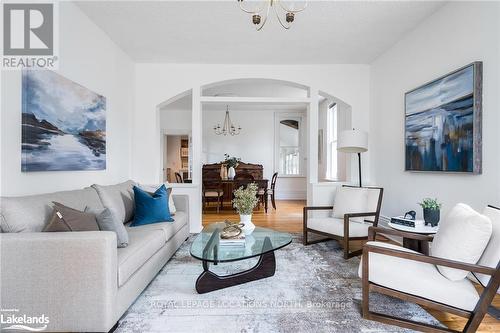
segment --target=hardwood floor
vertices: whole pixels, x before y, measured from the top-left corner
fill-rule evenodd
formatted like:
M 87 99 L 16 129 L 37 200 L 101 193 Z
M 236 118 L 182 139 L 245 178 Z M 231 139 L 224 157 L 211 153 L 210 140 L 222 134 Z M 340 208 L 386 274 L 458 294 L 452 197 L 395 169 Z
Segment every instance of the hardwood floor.
M 305 204 L 303 201 L 277 201 L 277 210 L 273 210 L 271 206 L 267 214 L 262 210 L 254 212 L 252 220 L 255 225 L 288 232 L 298 233 L 302 233 L 302 209 Z M 451 329 L 457 330 L 461 330 L 466 323 L 466 319 L 453 315 L 439 311 L 427 309 L 433 316 Z M 203 225 L 218 221 L 222 221 L 226 219 L 233 221 L 239 221 L 239 216 L 234 211 L 227 208 L 218 214 L 214 208 L 209 208 L 203 216 Z M 477 332 L 500 332 L 500 322 L 487 314 Z M 493 305 L 500 309 L 500 295 L 496 295 Z M 478 291 L 481 292 L 481 288 L 477 286 Z

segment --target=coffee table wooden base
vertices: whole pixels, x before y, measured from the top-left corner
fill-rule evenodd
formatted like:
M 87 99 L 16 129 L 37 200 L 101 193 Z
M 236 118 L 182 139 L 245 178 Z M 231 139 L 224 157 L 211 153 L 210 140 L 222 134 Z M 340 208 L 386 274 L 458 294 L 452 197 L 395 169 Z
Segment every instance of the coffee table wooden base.
M 273 276 L 275 274 L 276 266 L 274 251 L 265 253 L 260 256 L 257 264 L 252 268 L 248 270 L 234 274 L 225 276 L 220 276 L 210 271 L 209 270 L 209 264 L 207 261 L 203 261 L 203 265 L 204 271 L 198 278 L 195 285 L 197 293 L 201 294 L 237 285 L 265 278 Z

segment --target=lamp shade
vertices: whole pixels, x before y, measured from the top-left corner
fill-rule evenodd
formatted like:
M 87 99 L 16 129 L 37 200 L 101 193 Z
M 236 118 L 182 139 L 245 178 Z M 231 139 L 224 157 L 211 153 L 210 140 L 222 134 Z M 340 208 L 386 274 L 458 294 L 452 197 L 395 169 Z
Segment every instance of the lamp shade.
M 359 130 L 352 130 L 348 130 L 342 131 L 339 135 L 337 145 L 337 150 L 342 152 L 349 153 L 360 153 L 368 151 L 368 135 L 366 132 Z

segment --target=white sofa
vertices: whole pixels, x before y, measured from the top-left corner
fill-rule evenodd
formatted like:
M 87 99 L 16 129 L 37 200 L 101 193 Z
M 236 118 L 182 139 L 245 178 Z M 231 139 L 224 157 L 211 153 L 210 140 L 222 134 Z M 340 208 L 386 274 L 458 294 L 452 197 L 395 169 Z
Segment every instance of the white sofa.
M 97 211 L 104 208 L 103 203 L 121 217 L 126 225 L 132 217 L 134 208 L 132 188 L 135 182 L 130 181 L 110 186 L 95 186 L 78 190 L 22 197 L 4 197 L 0 199 L 0 284 L 1 292 L 0 305 L 2 309 L 19 309 L 18 315 L 37 316 L 44 315 L 50 319 L 46 331 L 95 332 L 107 332 L 113 328 L 122 315 L 167 262 L 189 235 L 188 196 L 173 195 L 177 211 L 174 217 L 175 221 L 136 227 L 127 227 L 129 235 L 129 246 L 124 248 L 116 248 L 116 233 L 107 231 L 77 232 L 41 232 L 50 217 L 52 201 L 57 201 L 75 209 L 84 210 L 86 206 Z

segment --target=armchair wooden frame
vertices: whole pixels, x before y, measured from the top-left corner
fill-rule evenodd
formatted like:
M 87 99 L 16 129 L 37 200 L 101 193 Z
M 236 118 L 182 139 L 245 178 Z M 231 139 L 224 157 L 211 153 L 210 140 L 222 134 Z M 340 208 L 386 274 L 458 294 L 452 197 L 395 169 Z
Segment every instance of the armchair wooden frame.
M 352 213 L 346 214 L 344 216 L 344 237 L 327 233 L 309 228 L 307 224 L 309 211 L 326 210 L 332 210 L 334 206 L 307 206 L 303 208 L 303 245 L 309 245 L 333 239 L 339 241 L 343 248 L 343 255 L 346 260 L 362 254 L 363 249 L 350 252 L 349 242 L 359 240 L 368 240 L 368 236 L 360 237 L 349 237 L 349 219 L 357 217 L 374 217 L 373 221 L 365 220 L 366 223 L 371 223 L 376 227 L 378 223 L 383 195 L 383 188 L 377 187 L 365 187 L 369 189 L 378 189 L 380 192 L 377 204 L 377 210 L 374 212 Z M 310 232 L 327 237 L 322 239 L 311 241 L 308 240 L 308 233 Z M 342 185 L 345 187 L 351 187 L 356 188 L 359 186 Z
M 426 332 L 461 332 L 468 333 L 475 332 L 487 312 L 500 284 L 500 262 L 493 268 L 420 254 L 411 253 L 393 249 L 366 244 L 363 248 L 362 267 L 362 312 L 363 318 L 419 331 Z M 453 268 L 460 269 L 483 274 L 490 275 L 491 279 L 483 291 L 478 302 L 473 311 L 468 311 L 451 306 L 414 295 L 398 291 L 393 289 L 378 285 L 369 281 L 369 253 L 376 253 L 389 256 Z M 385 314 L 370 311 L 369 306 L 369 297 L 370 291 L 377 292 L 441 311 L 450 313 L 461 317 L 468 318 L 468 320 L 462 331 L 458 331 L 405 319 L 399 318 Z M 401 231 L 375 227 L 369 227 L 369 241 L 375 240 L 376 234 L 382 234 L 429 241 L 432 240 L 432 236 L 426 235 L 409 233 Z

